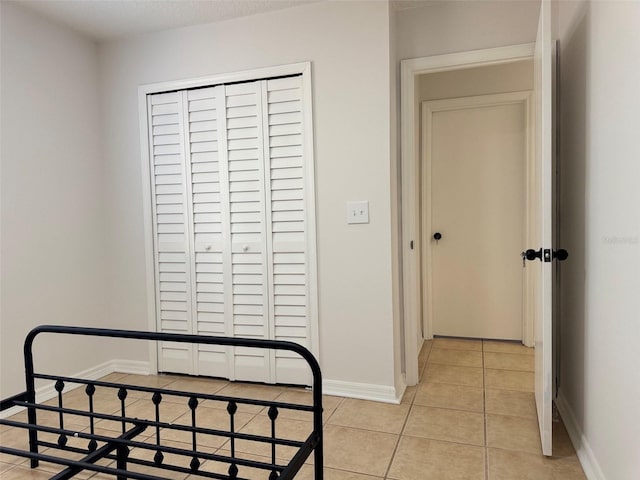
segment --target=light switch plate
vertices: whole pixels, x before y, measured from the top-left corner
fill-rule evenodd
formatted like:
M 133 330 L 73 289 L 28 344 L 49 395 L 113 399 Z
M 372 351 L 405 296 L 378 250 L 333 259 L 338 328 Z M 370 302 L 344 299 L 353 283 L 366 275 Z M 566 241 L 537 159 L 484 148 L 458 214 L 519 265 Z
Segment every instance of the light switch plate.
M 368 201 L 348 201 L 347 204 L 347 224 L 356 224 L 369 223 L 369 206 Z

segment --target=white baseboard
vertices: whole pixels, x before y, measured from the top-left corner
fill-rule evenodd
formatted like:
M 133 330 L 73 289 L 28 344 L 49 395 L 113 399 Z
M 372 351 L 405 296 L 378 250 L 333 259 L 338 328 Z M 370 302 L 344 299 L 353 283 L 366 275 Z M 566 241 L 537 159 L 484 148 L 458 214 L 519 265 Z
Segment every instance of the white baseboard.
M 407 388 L 406 379 L 406 375 L 402 374 L 397 380 L 395 387 L 396 391 L 396 397 L 398 401 L 394 403 L 400 403 L 405 393 Z
M 556 405 L 561 416 L 574 447 L 585 474 L 588 480 L 607 480 L 599 465 L 594 453 L 589 444 L 573 412 L 562 391 L 560 391 L 558 396 L 555 401 Z
M 395 404 L 400 403 L 406 387 L 404 380 L 399 381 L 395 387 L 374 384 L 358 383 L 324 379 L 323 384 L 323 394 Z M 145 375 L 149 375 L 151 370 L 150 362 L 115 359 L 78 373 L 66 376 L 88 380 L 97 380 L 111 373 L 121 373 Z M 57 395 L 54 386 L 54 381 L 41 387 L 36 390 L 36 402 L 42 402 L 49 400 Z M 0 413 L 0 418 L 6 418 L 22 411 L 23 407 L 13 407 Z M 67 384 L 64 391 L 66 392 L 82 386 L 81 384 Z
M 113 372 L 132 374 L 145 375 L 150 375 L 150 363 L 147 361 L 116 360 L 115 360 L 112 361 L 113 367 Z
M 367 400 L 382 402 L 386 403 L 399 404 L 401 401 L 403 391 L 398 393 L 394 387 L 381 385 L 349 382 L 334 380 L 327 380 L 326 378 L 323 382 L 323 394 L 344 397 Z
M 148 375 L 150 370 L 149 362 L 143 361 L 135 361 L 114 359 L 72 375 L 64 375 L 68 377 L 79 378 L 87 380 L 97 380 L 105 376 L 115 372 L 133 374 Z M 57 393 L 55 389 L 55 382 L 50 382 L 36 389 L 36 402 L 41 403 L 56 397 Z M 0 418 L 7 418 L 21 411 L 25 408 L 16 406 L 0 412 Z M 69 383 L 65 385 L 64 393 L 73 390 L 82 386 L 82 384 Z

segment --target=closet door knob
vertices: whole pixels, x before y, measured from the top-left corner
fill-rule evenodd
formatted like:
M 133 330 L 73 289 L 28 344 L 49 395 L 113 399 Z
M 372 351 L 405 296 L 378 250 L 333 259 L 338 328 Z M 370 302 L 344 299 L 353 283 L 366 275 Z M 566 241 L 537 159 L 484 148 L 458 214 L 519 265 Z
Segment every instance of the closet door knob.
M 249 246 L 248 245 L 244 245 L 242 248 L 243 252 L 247 252 L 249 250 Z
M 210 251 L 212 247 L 211 245 L 207 245 L 205 248 L 206 251 Z

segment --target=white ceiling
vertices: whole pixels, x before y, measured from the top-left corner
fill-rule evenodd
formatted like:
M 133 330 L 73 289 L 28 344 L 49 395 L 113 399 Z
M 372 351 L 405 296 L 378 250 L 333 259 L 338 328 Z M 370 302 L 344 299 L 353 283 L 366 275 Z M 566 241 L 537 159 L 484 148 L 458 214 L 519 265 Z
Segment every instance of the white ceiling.
M 64 25 L 97 41 L 102 41 L 171 28 L 208 23 L 298 6 L 319 1 L 356 1 L 354 0 L 17 0 L 17 3 L 37 12 L 55 22 Z M 442 3 L 443 0 L 391 0 L 393 7 L 398 10 Z M 387 0 L 360 0 L 370 2 Z

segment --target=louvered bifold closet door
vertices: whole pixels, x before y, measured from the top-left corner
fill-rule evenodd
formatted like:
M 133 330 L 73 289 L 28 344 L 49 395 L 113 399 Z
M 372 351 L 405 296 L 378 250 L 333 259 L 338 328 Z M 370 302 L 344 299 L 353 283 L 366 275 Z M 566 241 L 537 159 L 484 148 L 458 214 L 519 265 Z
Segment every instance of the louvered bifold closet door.
M 269 303 L 267 277 L 267 259 L 265 209 L 265 197 L 262 81 L 224 86 L 224 110 L 220 111 L 220 123 L 225 122 L 224 137 L 228 187 L 229 231 L 227 242 L 229 278 L 228 317 L 231 335 L 238 337 L 265 339 L 269 338 Z M 269 352 L 263 349 L 235 348 L 232 353 L 231 370 L 232 379 L 270 382 L 270 369 Z
M 148 117 L 150 132 L 152 206 L 154 218 L 154 230 L 156 281 L 156 315 L 158 331 L 184 334 L 191 333 L 191 286 L 189 262 L 189 237 L 186 219 L 188 202 L 185 187 L 184 136 L 182 128 L 183 118 L 181 92 L 152 95 L 148 104 Z M 188 344 L 159 343 L 158 362 L 158 370 L 180 373 L 192 373 L 193 365 L 193 348 Z
M 270 205 L 268 212 L 270 266 L 268 283 L 271 294 L 271 338 L 296 342 L 310 349 L 310 282 L 308 264 L 308 244 L 306 223 L 307 213 L 306 208 L 302 97 L 302 76 L 266 80 L 267 111 L 265 117 L 268 127 L 265 137 L 267 157 L 267 198 Z M 284 351 L 278 351 L 274 354 L 272 369 L 273 381 L 279 383 L 310 384 L 310 372 L 305 362 L 297 355 Z
M 283 78 L 222 85 L 150 95 L 148 103 L 156 267 L 157 330 L 164 332 L 293 341 L 313 350 L 311 325 L 315 322 L 314 299 L 315 251 L 313 221 L 313 172 L 309 170 L 310 141 L 305 140 L 305 105 L 302 77 Z M 164 343 L 159 348 L 159 371 L 221 377 L 237 380 L 277 383 L 309 384 L 311 379 L 307 364 L 296 355 L 283 351 L 199 345 L 176 345 Z
M 227 326 L 225 315 L 225 242 L 229 220 L 226 205 L 228 194 L 226 187 L 226 160 L 220 151 L 224 150 L 223 135 L 218 118 L 224 110 L 223 104 L 224 88 L 219 86 L 215 87 L 190 90 L 183 92 L 188 135 L 187 166 L 190 181 L 188 185 L 191 200 L 190 211 L 192 236 L 191 255 L 193 290 L 192 294 L 193 316 L 193 333 L 201 335 L 231 336 L 232 332 Z M 229 378 L 229 354 L 225 347 L 210 345 L 196 345 L 195 350 L 194 374 Z

